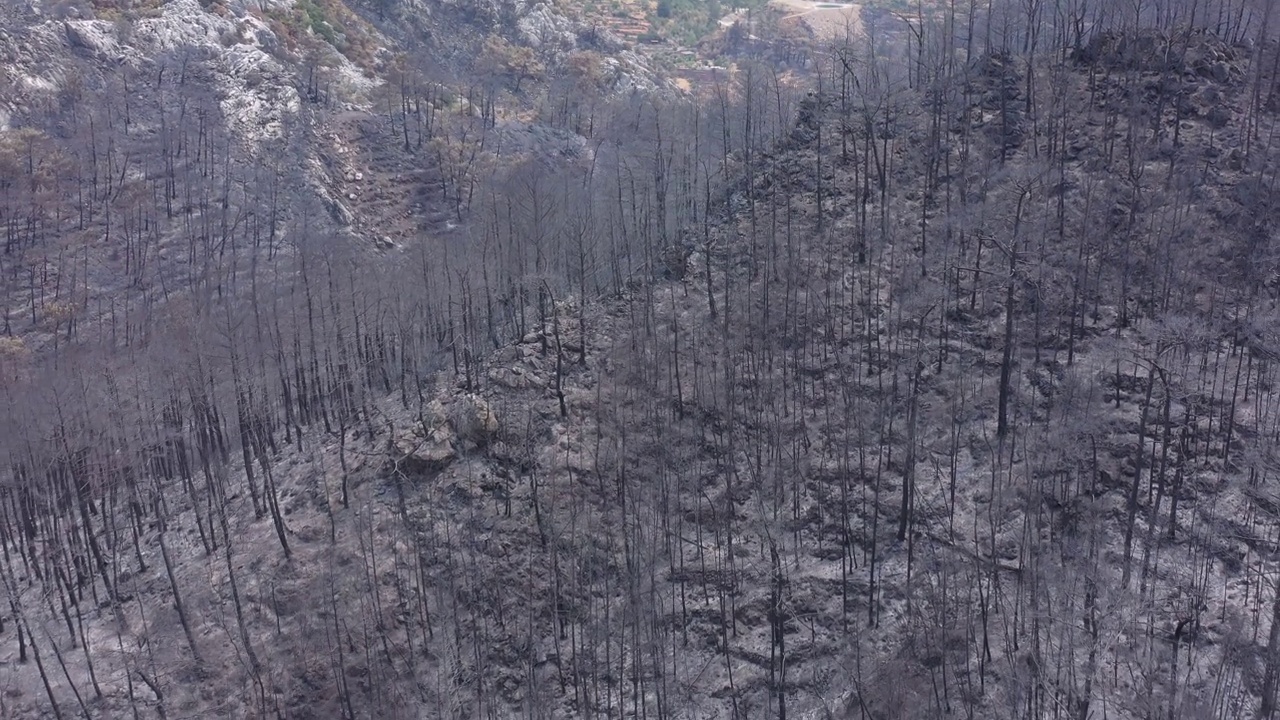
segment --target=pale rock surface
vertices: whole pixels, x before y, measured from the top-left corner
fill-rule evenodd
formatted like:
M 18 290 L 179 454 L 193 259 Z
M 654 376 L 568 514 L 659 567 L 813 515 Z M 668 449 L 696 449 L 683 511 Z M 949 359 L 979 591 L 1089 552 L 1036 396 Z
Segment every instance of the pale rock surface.
M 508 389 L 544 388 L 547 382 L 540 377 L 517 365 L 510 367 L 497 367 L 490 370 L 488 374 L 489 380 L 495 384 Z
M 469 447 L 475 448 L 483 447 L 496 437 L 500 427 L 496 413 L 487 401 L 475 394 L 462 394 L 450 405 L 448 415 L 450 424 L 459 439 Z
M 276 37 L 264 24 L 252 17 L 233 20 L 209 13 L 195 0 L 175 0 L 165 5 L 161 17 L 140 20 L 136 23 L 133 38 L 146 55 L 153 56 L 162 51 L 183 48 L 204 48 L 212 51 L 215 57 L 210 63 L 216 74 L 216 83 L 222 96 L 220 103 L 230 128 L 252 151 L 262 140 L 280 137 L 285 116 L 299 110 L 300 101 L 284 67 L 267 51 L 275 46 Z M 224 46 L 223 37 L 232 37 L 240 40 L 229 47 Z
M 422 469 L 438 470 L 452 462 L 458 456 L 454 445 L 458 438 L 449 421 L 448 413 L 439 399 L 432 401 L 425 410 L 423 422 L 406 428 L 399 433 L 394 442 L 396 451 L 401 456 L 400 460 L 417 466 Z
M 82 49 L 101 59 L 116 59 L 120 54 L 120 47 L 116 37 L 117 33 L 114 23 L 98 20 L 78 20 L 67 20 L 63 23 L 68 41 L 73 47 Z
M 575 23 L 564 16 L 557 13 L 545 4 L 538 4 L 517 21 L 517 28 L 524 42 L 535 49 L 572 49 L 576 44 L 577 36 Z

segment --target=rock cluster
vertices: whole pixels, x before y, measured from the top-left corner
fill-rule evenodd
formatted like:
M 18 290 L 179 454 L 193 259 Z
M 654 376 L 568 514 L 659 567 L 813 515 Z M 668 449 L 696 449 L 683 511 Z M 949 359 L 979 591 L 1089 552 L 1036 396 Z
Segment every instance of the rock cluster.
M 401 465 L 413 472 L 438 471 L 458 457 L 455 447 L 456 435 L 448 421 L 448 412 L 438 399 L 431 402 L 425 410 L 421 422 L 405 429 L 396 436 L 394 444 Z
M 250 151 L 264 140 L 281 136 L 285 117 L 297 111 L 301 105 L 289 71 L 275 55 L 279 44 L 274 32 L 260 19 L 234 8 L 222 15 L 208 10 L 197 0 L 172 0 L 160 6 L 154 14 L 130 20 L 95 19 L 80 13 L 64 13 L 57 17 L 39 17 L 24 29 L 24 39 L 0 38 L 0 55 L 31 94 L 53 97 L 66 86 L 66 78 L 84 71 L 74 66 L 76 57 L 110 73 L 120 66 L 157 73 L 169 57 L 196 61 L 188 72 L 201 72 L 211 79 L 228 124 Z M 30 105 L 38 99 L 10 98 Z
M 1241 64 L 1245 59 L 1240 50 L 1210 32 L 1199 30 L 1180 31 L 1171 33 L 1160 30 L 1149 29 L 1135 32 L 1106 32 L 1097 34 L 1074 54 L 1075 61 L 1086 64 L 1097 64 L 1112 70 L 1169 73 L 1221 83 L 1235 82 L 1243 78 L 1244 74 Z
M 578 35 L 576 24 L 564 16 L 555 12 L 545 4 L 538 4 L 517 21 L 516 26 L 524 43 L 536 49 L 572 49 L 576 47 Z
M 456 398 L 449 407 L 448 418 L 449 424 L 458 440 L 465 449 L 483 448 L 495 439 L 500 428 L 497 416 L 491 405 L 477 394 L 465 394 Z
M 462 394 L 451 399 L 447 405 L 439 397 L 427 405 L 420 421 L 398 432 L 393 442 L 397 462 L 403 470 L 419 474 L 431 474 L 442 470 L 464 453 L 486 447 L 496 438 L 500 428 L 496 412 L 486 400 L 474 394 Z
M 68 43 L 74 48 L 86 51 L 90 54 L 100 59 L 115 59 L 120 53 L 120 47 L 117 41 L 115 29 L 113 24 L 105 21 L 76 19 L 64 21 L 63 25 L 65 30 Z

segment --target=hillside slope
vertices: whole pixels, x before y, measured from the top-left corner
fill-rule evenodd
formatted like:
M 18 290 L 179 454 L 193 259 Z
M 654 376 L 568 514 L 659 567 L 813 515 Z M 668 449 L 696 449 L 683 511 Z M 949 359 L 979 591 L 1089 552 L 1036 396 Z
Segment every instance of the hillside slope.
M 904 36 L 878 34 L 814 51 L 814 88 L 797 89 L 779 69 L 746 60 L 710 106 L 624 91 L 632 82 L 595 73 L 537 78 L 517 51 L 501 84 L 442 85 L 416 80 L 407 57 L 372 73 L 386 84 L 362 90 L 355 61 L 278 66 L 296 85 L 266 81 L 246 96 L 215 93 L 233 55 L 211 47 L 194 78 L 208 99 L 170 88 L 186 54 L 158 63 L 165 13 L 209 13 L 177 1 L 139 29 L 139 67 L 165 76 L 146 91 L 109 93 L 122 76 L 83 56 L 112 47 L 79 19 L 13 41 L 97 70 L 79 102 L 41 111 L 83 134 L 6 129 L 10 244 L 24 261 L 7 263 L 9 333 L 0 346 L 5 404 L 0 526 L 7 611 L 0 633 L 0 712 L 6 717 L 610 717 L 737 718 L 1269 717 L 1280 677 L 1280 602 L 1273 576 L 1280 512 L 1274 489 L 1276 260 L 1271 237 L 1277 47 L 1258 16 L 1210 32 L 1175 24 L 1071 36 L 1072 25 L 1042 27 L 1037 42 L 961 43 L 942 31 L 966 17 L 919 26 L 920 56 L 893 61 Z M 480 43 L 500 17 L 465 20 Z M 39 89 L 56 78 L 26 74 L 15 86 Z M 279 60 L 250 43 L 259 71 Z M 259 108 L 239 129 L 232 108 Z

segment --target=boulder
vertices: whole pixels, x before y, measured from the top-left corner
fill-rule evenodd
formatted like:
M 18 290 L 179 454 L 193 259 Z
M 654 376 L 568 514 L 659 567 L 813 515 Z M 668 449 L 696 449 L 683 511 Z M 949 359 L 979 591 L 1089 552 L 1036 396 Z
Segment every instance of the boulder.
M 111 23 L 105 21 L 91 20 L 67 20 L 63 23 L 69 45 L 84 50 L 101 59 L 115 59 L 119 54 L 119 48 L 114 27 Z
M 437 400 L 428 405 L 422 421 L 406 428 L 397 434 L 393 444 L 401 467 L 408 472 L 423 474 L 438 472 L 458 458 L 455 443 L 457 439 L 443 405 Z
M 497 367 L 490 370 L 487 377 L 494 384 L 505 388 L 514 390 L 545 387 L 546 383 L 543 379 L 518 366 L 511 367 Z
M 1224 62 L 1216 62 L 1208 67 L 1207 76 L 1215 82 L 1220 83 L 1226 83 L 1231 80 L 1231 68 Z
M 332 219 L 340 225 L 345 226 L 351 225 L 354 220 L 354 217 L 350 210 L 339 200 L 326 192 L 322 192 L 321 199 Z
M 469 448 L 484 448 L 496 437 L 500 428 L 497 416 L 490 404 L 478 395 L 464 394 L 455 400 L 449 408 L 448 415 L 449 423 L 458 440 Z

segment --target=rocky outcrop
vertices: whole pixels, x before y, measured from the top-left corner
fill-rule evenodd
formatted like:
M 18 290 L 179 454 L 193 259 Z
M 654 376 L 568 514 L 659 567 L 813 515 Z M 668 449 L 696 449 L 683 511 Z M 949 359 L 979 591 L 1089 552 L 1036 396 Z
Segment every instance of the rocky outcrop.
M 274 33 L 256 17 L 228 18 L 206 11 L 197 0 L 175 0 L 165 5 L 161 16 L 136 21 L 130 41 L 147 56 L 155 57 L 166 51 L 196 48 L 205 50 L 211 56 L 207 63 L 214 74 L 214 81 L 221 95 L 221 105 L 229 126 L 251 151 L 262 141 L 280 136 L 285 116 L 296 112 L 300 106 L 300 100 L 286 69 L 272 53 L 277 49 L 277 40 Z
M 576 23 L 557 13 L 545 4 L 539 4 L 521 17 L 515 25 L 524 43 L 536 49 L 549 50 L 553 49 L 570 50 L 576 47 L 578 39 L 578 28 Z
M 165 51 L 178 50 L 189 47 L 221 47 L 221 38 L 235 31 L 235 23 L 230 19 L 207 11 L 198 0 L 174 0 L 164 5 L 160 16 L 140 19 L 134 23 L 131 43 L 153 56 Z
M 66 86 L 66 78 L 94 73 L 94 69 L 114 75 L 120 65 L 158 78 L 167 58 L 180 58 L 188 78 L 193 71 L 211 80 L 230 130 L 252 152 L 263 140 L 280 137 L 286 116 L 297 112 L 301 104 L 289 69 L 278 59 L 279 40 L 264 21 L 234 4 L 219 13 L 205 8 L 199 0 L 172 0 L 158 7 L 156 13 L 130 20 L 87 19 L 78 15 L 67 19 L 41 18 L 24 28 L 22 35 L 0 37 L 0 56 L 27 96 L 6 98 L 17 104 L 33 104 L 51 99 Z
M 497 367 L 490 369 L 487 375 L 490 382 L 500 387 L 512 390 L 519 390 L 535 388 L 539 389 L 546 387 L 546 381 L 538 375 L 518 365 L 508 367 Z
M 410 474 L 433 476 L 446 468 L 459 458 L 460 454 L 486 448 L 496 439 L 500 427 L 495 410 L 485 399 L 473 394 L 464 394 L 450 399 L 447 404 L 438 398 L 429 403 L 424 410 L 420 420 L 397 431 L 392 442 L 393 461 L 399 469 Z
M 431 402 L 424 411 L 422 421 L 400 431 L 393 442 L 397 462 L 403 470 L 417 474 L 436 473 L 458 458 L 455 444 L 458 438 L 449 420 L 448 411 L 438 399 Z
M 319 196 L 322 203 L 332 219 L 341 226 L 345 227 L 351 225 L 354 221 L 355 217 L 342 201 L 335 197 L 322 187 L 317 187 L 316 191 Z
M 1104 32 L 1096 35 L 1074 54 L 1075 61 L 1086 64 L 1096 64 L 1114 70 L 1170 73 L 1222 83 L 1236 82 L 1244 78 L 1243 64 L 1245 59 L 1239 49 L 1207 31 L 1195 30 L 1170 33 L 1160 30 L 1148 29 L 1134 32 Z
M 491 405 L 478 395 L 468 394 L 460 396 L 450 405 L 448 413 L 449 424 L 464 449 L 477 449 L 485 447 L 496 437 L 500 428 L 497 415 Z
M 514 15 L 516 36 L 521 43 L 535 50 L 552 63 L 560 61 L 569 53 L 584 50 L 604 51 L 608 53 L 602 60 L 603 74 L 614 93 L 652 92 L 667 88 L 667 83 L 654 74 L 640 56 L 626 48 L 621 40 L 607 30 L 572 19 L 562 14 L 549 3 L 537 2 L 521 9 Z
M 115 59 L 121 55 L 121 49 L 117 40 L 115 26 L 109 22 L 94 20 L 66 20 L 63 24 L 68 43 L 75 49 L 85 51 L 92 56 L 101 59 Z

